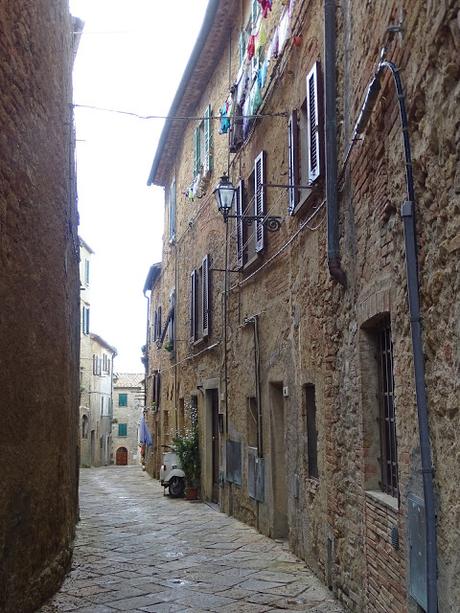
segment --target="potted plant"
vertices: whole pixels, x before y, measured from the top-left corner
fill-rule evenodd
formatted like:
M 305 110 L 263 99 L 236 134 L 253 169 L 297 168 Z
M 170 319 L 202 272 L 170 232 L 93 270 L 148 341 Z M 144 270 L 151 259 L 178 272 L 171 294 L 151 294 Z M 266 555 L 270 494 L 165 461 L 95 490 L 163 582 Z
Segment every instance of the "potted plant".
M 187 499 L 193 500 L 198 497 L 198 489 L 200 477 L 200 465 L 199 442 L 199 436 L 196 422 L 186 429 L 183 434 L 176 434 L 173 440 L 174 447 L 185 475 L 186 485 L 186 495 Z

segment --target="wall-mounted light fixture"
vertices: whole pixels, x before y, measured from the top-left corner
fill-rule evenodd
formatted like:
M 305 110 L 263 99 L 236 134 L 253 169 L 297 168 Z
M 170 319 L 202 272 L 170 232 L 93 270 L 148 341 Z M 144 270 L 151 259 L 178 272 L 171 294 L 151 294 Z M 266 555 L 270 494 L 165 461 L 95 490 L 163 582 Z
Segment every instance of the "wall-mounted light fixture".
M 227 174 L 224 173 L 221 177 L 213 192 L 216 199 L 218 209 L 222 214 L 226 224 L 230 218 L 237 219 L 250 226 L 255 221 L 257 221 L 266 227 L 269 231 L 274 232 L 279 230 L 281 226 L 281 217 L 277 216 L 263 215 L 244 215 L 232 213 L 234 209 L 234 204 L 236 189 L 231 182 Z

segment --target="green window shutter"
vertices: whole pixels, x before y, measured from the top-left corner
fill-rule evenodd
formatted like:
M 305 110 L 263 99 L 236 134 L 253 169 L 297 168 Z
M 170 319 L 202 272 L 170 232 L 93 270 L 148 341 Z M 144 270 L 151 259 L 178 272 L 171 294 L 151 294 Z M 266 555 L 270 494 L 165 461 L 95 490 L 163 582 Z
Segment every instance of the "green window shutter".
M 193 172 L 195 177 L 200 171 L 201 163 L 201 153 L 200 148 L 201 150 L 200 135 L 200 126 L 196 126 L 194 133 L 194 167 Z
M 213 166 L 213 153 L 212 132 L 211 107 L 209 104 L 204 111 L 204 173 L 206 174 L 212 170 Z
M 128 404 L 127 399 L 128 401 L 127 394 L 128 393 L 120 393 L 119 396 L 119 400 L 118 405 L 122 407 L 126 407 Z
M 118 436 L 127 436 L 127 424 L 125 423 L 122 423 L 118 424 Z
M 243 29 L 240 33 L 239 40 L 239 49 L 240 65 L 244 62 L 246 55 L 247 44 L 245 31 Z

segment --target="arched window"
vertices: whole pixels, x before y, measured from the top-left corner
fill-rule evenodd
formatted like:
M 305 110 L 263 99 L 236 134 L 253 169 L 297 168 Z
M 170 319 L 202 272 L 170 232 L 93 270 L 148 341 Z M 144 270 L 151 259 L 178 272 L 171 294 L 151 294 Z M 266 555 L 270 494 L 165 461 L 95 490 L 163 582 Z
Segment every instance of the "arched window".
M 88 438 L 89 422 L 87 414 L 82 416 L 81 425 L 81 435 L 83 439 L 84 439 Z

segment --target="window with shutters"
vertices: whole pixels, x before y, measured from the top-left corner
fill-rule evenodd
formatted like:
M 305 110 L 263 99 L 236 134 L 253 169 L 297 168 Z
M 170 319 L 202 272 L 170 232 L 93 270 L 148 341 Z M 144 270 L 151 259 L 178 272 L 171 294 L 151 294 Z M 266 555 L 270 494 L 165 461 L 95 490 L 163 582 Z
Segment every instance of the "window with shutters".
M 306 79 L 306 97 L 300 108 L 293 110 L 289 117 L 288 124 L 288 183 L 292 186 L 308 186 L 303 188 L 293 187 L 288 188 L 288 209 L 290 214 L 295 214 L 306 204 L 313 191 L 312 189 L 322 176 L 323 170 L 322 164 L 323 154 L 322 148 L 323 136 L 322 107 L 322 90 L 320 86 L 320 71 L 319 62 L 316 62 L 308 73 Z
M 126 393 L 119 393 L 118 398 L 118 406 L 121 407 L 127 407 L 128 405 L 128 394 Z
M 152 387 L 152 399 L 155 410 L 159 410 L 160 406 L 161 382 L 161 378 L 160 371 L 156 370 L 153 374 Z
M 82 311 L 82 332 L 85 336 L 89 334 L 89 327 L 90 311 L 89 307 L 85 306 L 83 306 Z
M 236 201 L 236 210 L 238 215 L 249 216 L 262 216 L 266 214 L 266 189 L 263 185 L 265 182 L 265 176 L 266 156 L 265 151 L 261 151 L 254 161 L 254 169 L 246 181 L 242 180 L 237 184 Z M 237 263 L 238 267 L 248 266 L 256 260 L 258 255 L 265 248 L 265 229 L 262 221 L 256 221 L 249 223 L 245 223 L 237 218 L 236 223 L 237 255 Z
M 160 339 L 162 330 L 162 309 L 161 305 L 158 305 L 154 312 L 153 340 L 157 341 Z
M 211 118 L 212 114 L 211 106 L 209 104 L 204 110 L 203 115 L 203 119 L 195 128 L 193 136 L 193 175 L 195 178 L 199 175 L 206 178 L 211 172 L 213 168 L 213 122 Z
M 90 263 L 88 259 L 85 259 L 84 264 L 84 281 L 86 286 L 89 286 L 90 270 Z
M 174 178 L 169 188 L 168 197 L 168 208 L 169 230 L 169 241 L 172 242 L 175 240 L 176 234 L 176 183 Z
M 102 372 L 102 360 L 98 355 L 94 354 L 93 354 L 93 375 L 101 376 Z
M 126 423 L 119 423 L 118 426 L 118 436 L 121 437 L 126 437 L 128 433 L 128 424 Z
M 191 272 L 190 279 L 190 338 L 191 342 L 196 342 L 206 338 L 210 335 L 211 317 L 210 269 L 210 258 L 207 254 L 203 259 L 201 266 Z

